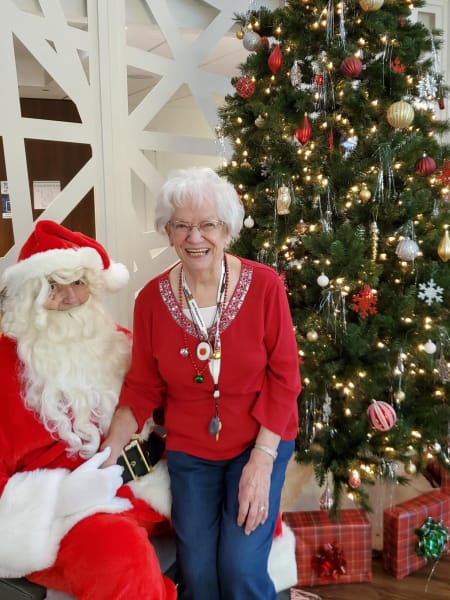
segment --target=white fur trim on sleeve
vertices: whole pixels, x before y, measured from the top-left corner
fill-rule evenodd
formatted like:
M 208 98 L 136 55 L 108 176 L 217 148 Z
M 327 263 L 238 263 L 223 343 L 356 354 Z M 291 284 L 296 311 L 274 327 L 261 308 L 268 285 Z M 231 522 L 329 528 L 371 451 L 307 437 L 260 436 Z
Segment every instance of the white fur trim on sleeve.
M 269 574 L 275 586 L 277 593 L 296 585 L 298 580 L 296 559 L 295 552 L 296 543 L 295 536 L 292 530 L 283 521 L 281 535 L 274 538 L 269 556 L 268 567 Z
M 54 515 L 61 481 L 70 472 L 64 469 L 39 469 L 34 471 L 17 473 L 9 479 L 0 498 L 0 577 L 21 577 L 35 571 L 49 567 L 54 563 L 59 547 L 60 541 L 75 524 L 84 518 L 99 511 L 110 512 L 120 512 L 130 507 L 128 500 L 117 498 L 114 506 L 102 507 L 97 506 L 62 518 Z
M 60 484 L 67 472 L 61 468 L 52 470 L 39 470 L 15 474 L 9 480 L 0 499 L 0 577 L 19 577 L 52 564 L 55 559 L 59 543 L 59 538 L 55 533 L 55 528 L 53 524 L 55 504 Z
M 156 511 L 170 519 L 172 499 L 170 485 L 170 479 L 166 460 L 160 460 L 154 467 L 151 472 L 135 481 L 130 481 L 128 484 L 136 497 L 145 501 Z

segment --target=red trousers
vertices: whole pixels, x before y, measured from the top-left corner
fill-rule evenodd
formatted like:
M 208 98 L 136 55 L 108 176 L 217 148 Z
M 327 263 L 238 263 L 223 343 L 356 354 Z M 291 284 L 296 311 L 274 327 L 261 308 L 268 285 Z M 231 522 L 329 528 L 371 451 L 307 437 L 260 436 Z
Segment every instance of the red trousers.
M 161 516 L 156 513 L 141 501 L 134 500 L 136 507 L 124 513 L 116 514 L 100 513 L 84 519 L 71 529 L 62 540 L 56 560 L 50 568 L 27 575 L 28 579 L 51 589 L 59 590 L 75 596 L 79 600 L 175 600 L 177 595 L 174 583 L 162 574 L 157 556 L 148 537 L 155 522 L 163 520 Z

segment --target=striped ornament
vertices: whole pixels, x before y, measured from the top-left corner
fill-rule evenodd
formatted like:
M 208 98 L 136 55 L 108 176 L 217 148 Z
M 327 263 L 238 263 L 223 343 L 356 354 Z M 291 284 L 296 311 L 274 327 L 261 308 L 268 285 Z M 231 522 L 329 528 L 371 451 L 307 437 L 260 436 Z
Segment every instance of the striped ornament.
M 394 408 L 389 404 L 387 402 L 372 400 L 372 404 L 367 408 L 367 413 L 371 426 L 378 431 L 388 431 L 395 425 L 397 418 Z

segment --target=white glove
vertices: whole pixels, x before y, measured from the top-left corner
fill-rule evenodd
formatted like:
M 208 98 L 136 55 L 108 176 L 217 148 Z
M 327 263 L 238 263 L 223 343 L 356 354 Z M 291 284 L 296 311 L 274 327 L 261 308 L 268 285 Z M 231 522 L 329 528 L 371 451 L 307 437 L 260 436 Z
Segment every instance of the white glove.
M 57 516 L 65 516 L 84 511 L 97 507 L 106 510 L 115 506 L 120 499 L 115 497 L 116 491 L 123 483 L 122 476 L 123 468 L 119 465 L 113 465 L 103 468 L 98 468 L 108 459 L 112 449 L 108 447 L 97 453 L 84 463 L 66 476 L 61 483 L 55 509 Z

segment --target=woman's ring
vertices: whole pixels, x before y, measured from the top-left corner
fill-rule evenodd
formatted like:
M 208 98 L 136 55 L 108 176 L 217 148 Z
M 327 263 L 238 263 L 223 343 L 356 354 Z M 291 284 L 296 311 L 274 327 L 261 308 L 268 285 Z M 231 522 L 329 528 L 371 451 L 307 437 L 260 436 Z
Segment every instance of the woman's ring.
M 259 507 L 259 511 L 264 512 L 266 511 L 266 507 L 262 505 Z

